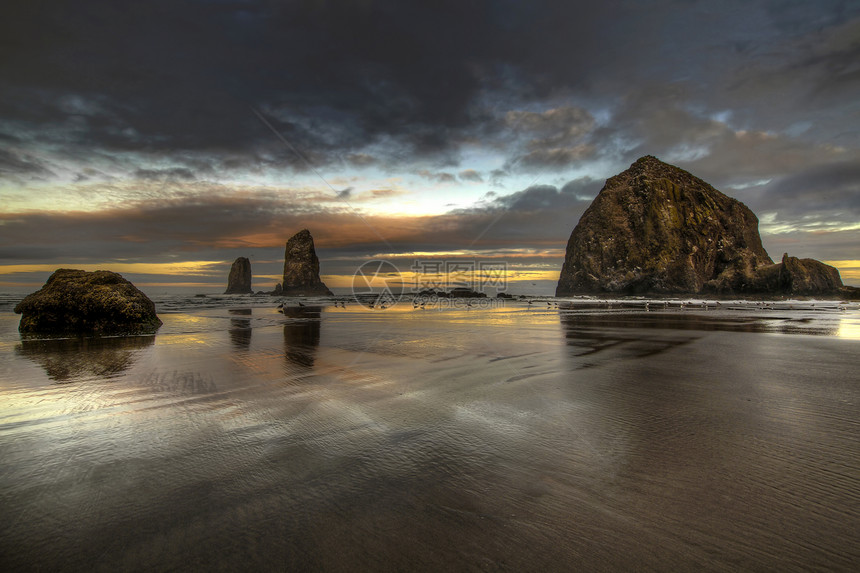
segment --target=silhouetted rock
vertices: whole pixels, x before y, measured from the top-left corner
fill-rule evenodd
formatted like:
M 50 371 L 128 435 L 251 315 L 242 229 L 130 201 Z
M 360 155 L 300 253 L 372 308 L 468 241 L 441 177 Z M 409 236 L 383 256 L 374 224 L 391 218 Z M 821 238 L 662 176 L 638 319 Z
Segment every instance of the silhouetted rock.
M 486 294 L 482 292 L 478 292 L 473 290 L 466 287 L 455 287 L 449 291 L 449 297 L 454 298 L 485 298 Z
M 842 297 L 849 300 L 860 300 L 860 288 L 851 286 L 843 286 L 841 293 Z
M 700 294 L 836 294 L 842 286 L 837 270 L 810 259 L 786 258 L 776 266 L 763 248 L 758 230 L 758 219 L 744 204 L 723 194 L 704 181 L 679 168 L 662 162 L 649 155 L 636 161 L 629 169 L 610 179 L 581 218 L 570 237 L 556 295 L 612 293 L 625 294 Z
M 285 251 L 285 258 L 282 289 L 282 294 L 288 296 L 328 296 L 333 295 L 321 280 L 319 274 L 319 260 L 315 252 L 313 239 L 309 231 L 305 229 L 296 234 L 287 241 Z
M 792 295 L 830 295 L 839 293 L 843 285 L 837 269 L 814 259 L 800 259 L 784 254 L 781 263 L 760 267 L 756 272 L 754 287 L 756 291 L 768 293 L 776 293 Z
M 153 302 L 143 293 L 119 274 L 108 271 L 85 272 L 81 270 L 59 269 L 52 274 L 42 289 L 25 297 L 13 310 L 22 315 L 18 330 L 23 333 L 44 334 L 129 334 L 152 333 L 163 324 L 156 314 Z
M 251 284 L 252 280 L 251 267 L 249 259 L 245 257 L 238 257 L 232 265 L 228 278 L 228 285 L 224 294 L 249 294 L 253 292 Z

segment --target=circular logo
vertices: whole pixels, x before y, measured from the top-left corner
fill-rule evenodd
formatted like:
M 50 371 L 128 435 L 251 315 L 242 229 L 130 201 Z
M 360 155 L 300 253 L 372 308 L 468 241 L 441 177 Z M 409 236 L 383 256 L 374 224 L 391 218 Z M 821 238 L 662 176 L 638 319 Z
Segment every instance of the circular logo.
M 403 293 L 403 279 L 397 267 L 389 261 L 383 260 L 371 260 L 361 265 L 354 274 L 352 284 L 352 293 L 356 301 L 370 308 L 378 308 L 383 309 L 391 307 L 399 301 Z

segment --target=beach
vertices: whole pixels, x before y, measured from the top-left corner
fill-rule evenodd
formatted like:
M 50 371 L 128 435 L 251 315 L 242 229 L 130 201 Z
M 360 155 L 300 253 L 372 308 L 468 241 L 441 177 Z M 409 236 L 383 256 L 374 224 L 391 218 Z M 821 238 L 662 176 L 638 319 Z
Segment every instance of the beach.
M 268 297 L 156 298 L 163 325 L 155 336 L 22 341 L 10 304 L 0 310 L 0 568 L 7 571 L 226 570 L 374 571 L 761 570 L 854 570 L 860 562 L 860 383 L 860 307 L 829 302 L 652 304 L 588 300 L 488 301 L 418 307 L 404 301 L 384 310 L 353 303 L 337 308 L 330 299 L 288 300 L 283 314 Z

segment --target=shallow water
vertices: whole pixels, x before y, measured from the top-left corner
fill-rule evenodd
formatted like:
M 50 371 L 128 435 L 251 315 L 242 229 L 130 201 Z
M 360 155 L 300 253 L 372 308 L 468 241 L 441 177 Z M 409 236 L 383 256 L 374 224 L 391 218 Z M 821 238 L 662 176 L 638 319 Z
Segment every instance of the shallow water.
M 164 325 L 155 337 L 21 341 L 15 314 L 0 311 L 0 564 L 3 570 L 443 570 L 854 570 L 860 560 L 857 531 L 860 512 L 860 386 L 860 309 L 803 303 L 771 309 L 750 303 L 662 308 L 572 300 L 535 304 L 515 301 L 498 308 L 415 309 L 403 303 L 389 310 L 289 304 L 286 314 L 277 313 L 269 301 L 226 297 L 222 300 L 157 300 Z

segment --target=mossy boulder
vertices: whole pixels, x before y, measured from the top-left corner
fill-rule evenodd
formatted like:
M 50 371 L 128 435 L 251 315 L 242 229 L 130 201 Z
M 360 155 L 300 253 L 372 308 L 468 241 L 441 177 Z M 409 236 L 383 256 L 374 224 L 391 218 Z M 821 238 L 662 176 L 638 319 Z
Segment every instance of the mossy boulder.
M 154 303 L 130 282 L 117 273 L 106 271 L 89 272 L 72 269 L 59 269 L 52 274 L 41 290 L 26 296 L 13 310 L 22 315 L 19 327 L 20 332 L 26 334 L 59 335 L 109 335 L 154 333 L 163 323 L 156 315 Z

